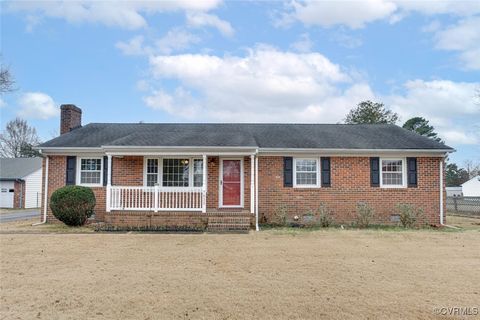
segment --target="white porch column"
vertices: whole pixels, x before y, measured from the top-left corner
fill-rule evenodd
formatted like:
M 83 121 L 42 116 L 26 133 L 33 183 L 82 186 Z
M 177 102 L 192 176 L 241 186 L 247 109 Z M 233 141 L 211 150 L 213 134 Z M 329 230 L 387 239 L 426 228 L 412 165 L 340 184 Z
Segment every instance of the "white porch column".
M 250 181 L 250 208 L 251 214 L 254 214 L 255 212 L 255 165 L 255 156 L 253 153 L 250 157 L 251 174 Z
M 259 181 L 258 166 L 258 152 L 255 158 L 255 219 L 256 231 L 259 231 L 259 196 L 258 198 L 259 189 L 258 191 L 259 186 L 258 179 Z
M 206 209 L 207 205 L 206 203 L 207 199 L 207 155 L 205 154 L 203 154 L 203 159 L 202 163 L 203 167 L 203 171 L 202 192 L 202 213 L 206 213 Z
M 107 179 L 106 198 L 106 211 L 109 212 L 111 211 L 111 186 L 112 166 L 112 157 L 111 155 L 107 155 Z

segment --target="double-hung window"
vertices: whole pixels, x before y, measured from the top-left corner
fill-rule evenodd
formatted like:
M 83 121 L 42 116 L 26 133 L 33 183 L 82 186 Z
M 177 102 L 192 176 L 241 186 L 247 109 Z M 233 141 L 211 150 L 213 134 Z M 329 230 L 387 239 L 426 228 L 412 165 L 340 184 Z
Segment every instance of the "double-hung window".
M 319 165 L 319 159 L 315 158 L 294 158 L 294 187 L 320 187 L 319 180 L 319 174 L 320 170 Z
M 380 173 L 380 183 L 382 187 L 405 187 L 405 159 L 388 159 L 381 159 Z
M 78 174 L 78 180 L 80 185 L 95 186 L 102 186 L 102 168 L 103 170 L 102 158 L 79 158 L 78 167 L 79 167 Z
M 187 158 L 145 158 L 145 186 L 153 186 L 158 185 L 164 187 L 201 187 L 203 184 L 203 159 Z
M 149 186 L 154 186 L 159 183 L 158 182 L 158 174 L 159 172 L 158 159 L 146 159 L 146 185 Z

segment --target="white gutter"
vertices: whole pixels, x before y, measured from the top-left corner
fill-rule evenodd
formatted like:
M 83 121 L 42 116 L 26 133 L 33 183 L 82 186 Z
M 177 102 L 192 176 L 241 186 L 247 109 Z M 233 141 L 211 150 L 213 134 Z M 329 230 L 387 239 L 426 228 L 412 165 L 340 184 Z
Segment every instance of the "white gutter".
M 258 151 L 255 157 L 255 225 L 256 231 L 259 231 L 259 209 L 258 211 L 259 206 L 258 193 L 259 195 L 258 188 L 258 176 L 259 178 L 258 171 Z
M 443 196 L 443 165 L 444 157 L 440 162 L 440 185 L 440 225 L 444 225 L 444 215 Z
M 41 224 L 45 224 L 47 220 L 47 214 L 48 194 L 48 176 L 49 164 L 49 160 L 48 156 L 46 156 L 45 171 L 45 176 L 44 195 L 44 204 L 43 221 L 38 223 L 33 224 L 33 226 L 39 225 Z

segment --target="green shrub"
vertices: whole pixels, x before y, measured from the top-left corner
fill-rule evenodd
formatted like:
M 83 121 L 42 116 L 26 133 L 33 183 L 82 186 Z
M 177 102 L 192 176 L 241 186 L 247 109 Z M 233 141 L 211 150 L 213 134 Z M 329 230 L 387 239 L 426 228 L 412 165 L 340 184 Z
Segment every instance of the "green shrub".
M 288 207 L 285 205 L 280 205 L 275 210 L 271 220 L 271 224 L 279 226 L 284 226 L 287 224 L 288 212 Z
M 367 228 L 370 224 L 370 223 L 374 216 L 374 210 L 366 203 L 359 202 L 358 204 L 357 202 L 356 214 L 357 212 L 356 221 L 356 225 L 360 228 Z
M 50 199 L 50 207 L 55 217 L 59 220 L 70 226 L 82 226 L 92 214 L 96 203 L 95 195 L 91 189 L 87 187 L 75 186 L 66 186 L 55 190 Z
M 415 208 L 415 206 L 411 204 L 403 203 L 398 203 L 396 206 L 396 211 L 398 212 L 400 220 L 401 223 L 404 228 L 410 228 L 414 227 L 418 220 L 422 217 L 424 212 L 422 208 Z

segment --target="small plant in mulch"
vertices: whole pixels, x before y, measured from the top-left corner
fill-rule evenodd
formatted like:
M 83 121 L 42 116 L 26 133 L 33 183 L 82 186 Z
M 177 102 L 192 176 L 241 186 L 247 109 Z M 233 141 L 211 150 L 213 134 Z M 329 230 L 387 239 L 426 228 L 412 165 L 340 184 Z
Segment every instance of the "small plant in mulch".
M 309 210 L 303 215 L 304 225 L 306 227 L 320 227 L 325 228 L 329 227 L 333 225 L 334 221 L 333 215 L 331 211 L 324 203 L 320 203 L 319 207 L 315 210 Z
M 418 221 L 419 221 L 423 218 L 424 214 L 424 212 L 422 208 L 416 208 L 414 205 L 405 203 L 398 203 L 395 207 L 397 213 L 398 213 L 401 225 L 405 228 L 414 228 Z
M 276 226 L 285 226 L 287 225 L 288 213 L 288 207 L 285 205 L 281 205 L 276 208 L 270 220 L 270 224 Z
M 373 208 L 368 205 L 367 203 L 363 202 L 359 202 L 358 204 L 357 202 L 356 213 L 356 226 L 360 228 L 366 228 L 370 226 L 371 222 L 373 219 L 375 214 Z
M 54 191 L 50 199 L 50 207 L 54 216 L 59 220 L 69 226 L 81 226 L 85 224 L 88 218 L 92 216 L 96 202 L 95 196 L 92 190 L 88 187 L 76 186 L 65 186 Z

